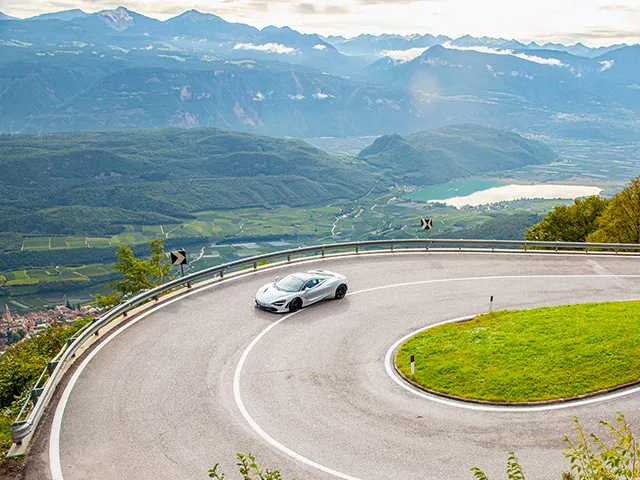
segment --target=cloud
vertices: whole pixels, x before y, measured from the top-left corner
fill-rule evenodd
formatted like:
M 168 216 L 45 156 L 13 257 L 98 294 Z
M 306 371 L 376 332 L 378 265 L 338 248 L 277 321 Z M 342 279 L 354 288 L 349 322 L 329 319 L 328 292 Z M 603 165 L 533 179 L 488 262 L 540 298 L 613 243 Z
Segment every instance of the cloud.
M 334 98 L 334 96 L 329 94 L 323 93 L 321 91 L 317 91 L 319 92 L 313 94 L 312 96 L 317 99 L 321 100 L 329 98 Z
M 303 100 L 305 98 L 304 95 L 300 94 L 293 95 L 289 94 L 288 93 L 288 97 L 293 100 Z
M 413 60 L 421 55 L 428 48 L 424 47 L 417 47 L 404 50 L 384 50 L 380 52 L 384 56 L 392 58 L 393 60 L 397 60 L 401 62 L 407 62 Z
M 508 49 L 500 50 L 485 46 L 456 46 L 451 44 L 451 42 L 446 42 L 441 46 L 450 49 L 469 51 L 474 51 L 482 53 L 500 55 L 509 55 L 528 61 L 541 64 L 556 66 L 566 67 L 567 65 L 563 63 L 558 59 L 554 58 L 546 58 L 515 51 Z
M 633 7 L 629 5 L 614 4 L 612 5 L 599 5 L 599 10 L 618 12 L 640 12 L 640 7 Z
M 625 41 L 631 43 L 640 42 L 640 36 L 637 30 L 633 30 L 617 29 L 601 27 L 591 27 L 583 31 L 569 32 L 560 32 L 552 34 L 540 35 L 536 35 L 537 41 L 550 41 L 568 44 L 569 43 L 592 41 L 599 45 L 609 45 L 613 42 Z
M 317 44 L 312 47 L 312 48 L 318 50 L 323 50 L 327 49 L 327 46 L 322 44 Z
M 251 43 L 237 43 L 233 48 L 233 50 L 253 50 L 271 53 L 284 54 L 298 54 L 300 50 L 277 43 L 269 43 L 260 45 L 256 45 Z
M 614 64 L 615 63 L 614 60 L 606 60 L 599 62 L 602 66 L 600 70 L 600 72 L 603 72 L 611 68 Z
M 439 2 L 444 0 L 358 0 L 359 4 L 367 6 L 372 5 L 402 5 L 419 3 L 430 2 Z
M 336 5 L 332 4 L 322 7 L 316 4 L 310 3 L 300 3 L 292 6 L 292 10 L 298 14 L 307 15 L 340 15 L 352 12 L 349 8 L 343 5 Z
M 313 14 L 317 13 L 317 11 L 315 7 L 312 3 L 299 3 L 295 8 L 295 9 L 298 13 L 305 14 Z

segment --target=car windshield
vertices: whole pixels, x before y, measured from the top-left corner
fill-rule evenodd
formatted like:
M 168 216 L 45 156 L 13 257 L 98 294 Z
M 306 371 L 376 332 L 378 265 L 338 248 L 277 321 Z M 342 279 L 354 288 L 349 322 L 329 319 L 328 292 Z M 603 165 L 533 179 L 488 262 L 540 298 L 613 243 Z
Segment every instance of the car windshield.
M 281 279 L 274 284 L 279 289 L 286 292 L 294 292 L 299 291 L 305 281 L 293 275 L 289 275 Z

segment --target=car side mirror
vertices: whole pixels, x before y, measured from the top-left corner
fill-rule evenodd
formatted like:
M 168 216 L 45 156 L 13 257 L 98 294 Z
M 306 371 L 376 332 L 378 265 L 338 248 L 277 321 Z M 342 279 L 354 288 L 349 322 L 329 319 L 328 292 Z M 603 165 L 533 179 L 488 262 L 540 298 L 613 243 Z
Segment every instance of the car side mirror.
M 278 277 L 277 275 L 274 280 L 274 282 L 278 282 L 280 279 L 279 275 Z

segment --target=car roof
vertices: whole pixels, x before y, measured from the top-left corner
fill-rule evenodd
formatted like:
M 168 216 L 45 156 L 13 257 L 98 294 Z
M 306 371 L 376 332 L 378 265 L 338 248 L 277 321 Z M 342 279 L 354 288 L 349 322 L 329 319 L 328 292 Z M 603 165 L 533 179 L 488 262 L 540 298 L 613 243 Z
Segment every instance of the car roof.
M 306 281 L 312 278 L 326 278 L 331 276 L 327 274 L 319 271 L 310 271 L 308 272 L 297 272 L 289 275 L 297 278 L 301 280 Z

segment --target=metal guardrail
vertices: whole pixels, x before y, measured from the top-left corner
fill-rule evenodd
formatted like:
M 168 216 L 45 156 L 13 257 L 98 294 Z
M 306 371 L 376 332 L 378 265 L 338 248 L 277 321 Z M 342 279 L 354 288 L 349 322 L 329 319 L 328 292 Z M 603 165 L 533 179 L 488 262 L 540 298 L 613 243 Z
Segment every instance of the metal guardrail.
M 251 257 L 208 268 L 168 282 L 151 290 L 143 292 L 115 307 L 85 326 L 70 338 L 53 360 L 48 363 L 31 391 L 11 429 L 12 439 L 17 445 L 35 429 L 52 397 L 56 387 L 64 373 L 65 367 L 87 340 L 94 335 L 98 335 L 101 328 L 120 316 L 126 316 L 129 311 L 150 300 L 157 300 L 161 294 L 183 286 L 190 288 L 194 282 L 218 276 L 222 279 L 226 273 L 250 267 L 254 270 L 264 261 L 286 258 L 289 263 L 293 257 L 303 257 L 309 254 L 315 254 L 324 257 L 327 252 L 348 251 L 363 253 L 370 249 L 388 248 L 389 253 L 402 249 L 449 250 L 466 251 L 489 247 L 492 251 L 510 249 L 514 251 L 526 252 L 537 251 L 542 253 L 575 251 L 617 254 L 623 252 L 627 254 L 640 255 L 640 244 L 616 244 L 569 242 L 512 241 L 504 240 L 406 239 L 404 240 L 380 240 L 319 245 L 286 250 Z M 30 403 L 34 408 L 28 410 Z

